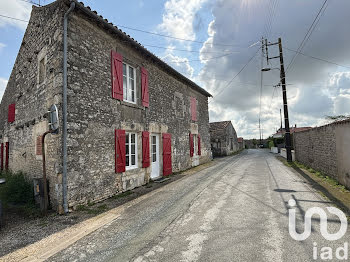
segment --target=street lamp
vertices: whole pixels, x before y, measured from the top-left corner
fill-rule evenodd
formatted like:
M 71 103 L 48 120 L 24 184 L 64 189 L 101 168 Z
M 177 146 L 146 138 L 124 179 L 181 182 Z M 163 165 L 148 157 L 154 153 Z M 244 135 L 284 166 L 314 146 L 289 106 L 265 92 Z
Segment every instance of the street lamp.
M 272 70 L 277 70 L 275 69 L 280 70 L 279 68 L 262 68 L 261 70 L 262 72 L 266 72 Z

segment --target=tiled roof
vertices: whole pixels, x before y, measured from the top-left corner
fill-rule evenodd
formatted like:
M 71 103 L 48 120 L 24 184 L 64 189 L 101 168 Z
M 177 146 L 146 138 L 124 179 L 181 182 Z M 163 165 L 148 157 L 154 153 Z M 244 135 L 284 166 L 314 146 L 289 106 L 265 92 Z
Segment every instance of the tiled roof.
M 208 97 L 211 97 L 212 95 L 204 89 L 177 71 L 159 58 L 154 54 L 148 50 L 138 42 L 129 35 L 128 35 L 116 26 L 109 22 L 95 11 L 94 11 L 88 6 L 85 7 L 83 3 L 76 0 L 56 0 L 59 1 L 64 1 L 68 5 L 73 2 L 75 3 L 77 8 L 83 12 L 83 13 L 102 25 L 102 26 L 116 34 L 128 43 L 138 50 L 144 53 L 143 54 L 147 56 L 170 73 L 184 82 L 189 85 L 193 89 L 199 92 Z
M 290 133 L 295 133 L 300 132 L 311 129 L 313 127 L 291 127 L 290 129 Z M 285 134 L 285 128 L 281 129 L 283 130 L 280 129 L 277 131 L 275 135 L 278 134 Z
M 222 130 L 226 129 L 229 124 L 231 124 L 231 121 L 222 121 L 218 122 L 213 122 L 209 123 L 210 127 L 210 132 L 219 131 L 217 130 Z

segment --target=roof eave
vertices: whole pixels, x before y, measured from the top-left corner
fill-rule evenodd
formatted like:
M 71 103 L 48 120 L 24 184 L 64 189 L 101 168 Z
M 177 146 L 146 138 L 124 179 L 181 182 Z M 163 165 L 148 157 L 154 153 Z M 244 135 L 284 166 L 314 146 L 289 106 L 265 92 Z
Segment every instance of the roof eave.
M 124 40 L 128 41 L 134 48 L 139 49 L 145 54 L 151 58 L 152 60 L 156 62 L 161 66 L 168 70 L 176 76 L 185 82 L 190 85 L 191 88 L 208 97 L 212 97 L 212 95 L 204 89 L 199 86 L 195 83 L 180 73 L 160 59 L 153 54 L 136 41 L 127 35 L 111 23 L 109 23 L 107 19 L 105 19 L 101 16 L 98 15 L 82 4 L 76 0 L 68 0 L 71 2 L 75 2 L 78 9 L 88 16 L 96 20 L 115 33 Z

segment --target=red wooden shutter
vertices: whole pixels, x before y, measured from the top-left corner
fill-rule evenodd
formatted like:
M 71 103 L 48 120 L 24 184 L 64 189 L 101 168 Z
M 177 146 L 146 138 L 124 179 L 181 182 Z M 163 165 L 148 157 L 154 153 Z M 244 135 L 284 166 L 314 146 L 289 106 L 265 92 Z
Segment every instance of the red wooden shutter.
M 118 99 L 119 100 L 123 100 L 123 66 L 122 62 L 123 60 L 122 55 L 119 54 L 112 50 L 111 53 L 111 65 L 112 85 L 112 98 Z
M 192 97 L 191 98 L 191 117 L 192 121 L 197 121 L 197 112 L 196 103 L 196 99 Z
M 167 133 L 163 133 L 162 135 L 163 141 L 163 176 L 167 176 L 171 174 L 172 174 L 172 170 L 171 147 L 171 134 Z
M 8 122 L 11 123 L 15 121 L 15 104 L 10 104 L 8 108 Z
M 146 69 L 142 67 L 141 70 L 141 79 L 142 97 L 142 105 L 146 107 L 149 107 L 149 95 L 148 78 L 148 73 Z
M 200 134 L 198 134 L 198 155 L 201 155 L 201 145 Z
M 143 131 L 142 134 L 142 167 L 145 168 L 149 167 L 150 165 L 150 145 L 149 136 L 149 132 L 145 131 Z
M 4 166 L 3 165 L 4 151 L 4 145 L 5 144 L 1 143 L 1 150 L 0 148 L 1 152 L 0 151 L 1 158 L 0 156 L 1 159 L 1 161 L 0 166 L 2 172 Z
M 193 157 L 194 151 L 194 147 L 193 134 L 189 133 L 189 138 L 190 152 L 190 157 Z
M 6 142 L 5 147 L 6 154 L 5 163 L 5 169 L 8 170 L 9 164 L 9 142 Z
M 125 130 L 116 129 L 115 132 L 115 171 L 116 173 L 120 173 L 125 172 L 125 163 L 126 165 L 125 158 Z

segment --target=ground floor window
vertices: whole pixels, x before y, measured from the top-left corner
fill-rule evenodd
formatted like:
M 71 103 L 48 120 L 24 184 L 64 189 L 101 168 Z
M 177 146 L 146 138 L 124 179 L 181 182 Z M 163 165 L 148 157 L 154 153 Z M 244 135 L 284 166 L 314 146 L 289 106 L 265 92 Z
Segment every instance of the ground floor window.
M 198 136 L 194 134 L 193 137 L 193 147 L 194 145 L 193 150 L 194 148 L 193 153 L 194 156 L 198 155 Z
M 126 147 L 125 153 L 126 152 L 125 156 L 126 162 L 126 169 L 136 168 L 137 166 L 137 137 L 136 133 L 126 133 L 125 143 Z

